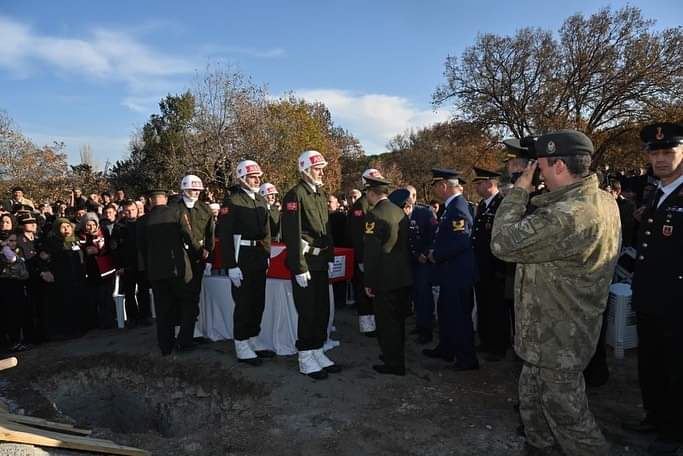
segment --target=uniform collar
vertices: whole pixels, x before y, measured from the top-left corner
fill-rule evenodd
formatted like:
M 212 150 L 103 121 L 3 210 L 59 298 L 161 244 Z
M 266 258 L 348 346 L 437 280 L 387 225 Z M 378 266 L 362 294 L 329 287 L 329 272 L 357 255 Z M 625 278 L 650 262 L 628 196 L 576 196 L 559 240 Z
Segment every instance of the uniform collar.
M 496 191 L 494 194 L 484 200 L 485 204 L 486 204 L 486 208 L 488 208 L 493 200 L 499 193 L 499 191 Z
M 452 201 L 456 198 L 462 194 L 463 193 L 457 193 L 453 195 L 452 194 L 449 198 L 448 197 L 444 203 L 444 207 L 446 207 L 447 208 Z
M 668 196 L 682 184 L 683 184 L 683 174 L 666 186 L 662 186 L 661 181 L 658 188 L 663 192 L 662 196 L 661 196 L 657 205 L 658 207 L 664 201 L 668 198 Z

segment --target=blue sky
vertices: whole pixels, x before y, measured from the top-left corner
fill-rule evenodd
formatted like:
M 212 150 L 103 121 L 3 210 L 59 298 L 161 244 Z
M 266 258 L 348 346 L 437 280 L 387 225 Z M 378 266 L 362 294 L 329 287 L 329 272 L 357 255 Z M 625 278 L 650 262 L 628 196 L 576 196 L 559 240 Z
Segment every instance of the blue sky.
M 566 17 L 579 11 L 587 15 L 607 5 L 617 9 L 627 2 L 563 1 L 373 1 L 170 1 L 68 1 L 0 0 L 0 109 L 7 111 L 22 131 L 39 145 L 64 140 L 71 163 L 79 162 L 79 148 L 89 143 L 100 166 L 126 156 L 129 136 L 156 111 L 159 99 L 169 93 L 179 93 L 191 86 L 195 74 L 212 62 L 234 65 L 260 84 L 265 84 L 274 96 L 291 90 L 304 98 L 326 102 L 335 122 L 358 137 L 368 153 L 383 152 L 387 139 L 410 128 L 421 127 L 448 117 L 448 108 L 434 113 L 430 102 L 433 89 L 442 82 L 443 62 L 447 55 L 458 55 L 482 32 L 509 34 L 528 25 L 556 31 Z M 650 0 L 629 3 L 641 7 L 646 17 L 657 20 L 657 29 L 683 25 L 683 4 L 678 0 Z

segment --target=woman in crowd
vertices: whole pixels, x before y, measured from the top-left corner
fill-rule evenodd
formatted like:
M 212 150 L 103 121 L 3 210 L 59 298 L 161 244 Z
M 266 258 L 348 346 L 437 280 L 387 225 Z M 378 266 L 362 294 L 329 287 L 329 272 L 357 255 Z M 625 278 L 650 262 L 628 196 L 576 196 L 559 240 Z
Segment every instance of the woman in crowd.
M 8 213 L 2 213 L 0 216 L 0 232 L 10 233 L 14 230 L 15 226 L 14 220 L 12 216 Z
M 12 351 L 23 351 L 30 347 L 23 343 L 22 325 L 24 309 L 27 304 L 26 283 L 29 276 L 26 264 L 20 249 L 17 245 L 17 235 L 7 230 L 3 229 L 0 233 L 0 241 L 2 246 L 0 252 L 0 306 L 3 310 L 2 320 L 2 342 L 9 342 Z
M 86 289 L 87 296 L 86 329 L 97 327 L 101 329 L 110 329 L 115 327 L 115 306 L 113 298 L 115 275 L 115 269 L 110 247 L 110 236 L 108 231 L 101 228 L 97 214 L 90 212 L 85 215 L 81 221 L 80 245 L 85 255 Z

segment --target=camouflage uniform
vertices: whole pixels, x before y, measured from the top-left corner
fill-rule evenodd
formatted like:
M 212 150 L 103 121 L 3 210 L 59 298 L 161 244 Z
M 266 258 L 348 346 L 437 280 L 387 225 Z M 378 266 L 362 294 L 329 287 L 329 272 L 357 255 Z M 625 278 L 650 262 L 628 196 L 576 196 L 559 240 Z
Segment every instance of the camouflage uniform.
M 568 455 L 586 455 L 607 454 L 608 446 L 588 407 L 582 372 L 592 358 L 600 333 L 601 323 L 620 243 L 620 220 L 616 202 L 605 192 L 599 190 L 597 176 L 591 175 L 565 187 L 534 197 L 531 202 L 537 209 L 534 213 L 524 217 L 530 195 L 523 189 L 513 188 L 498 209 L 493 225 L 491 246 L 493 254 L 502 260 L 517 263 L 515 286 L 515 308 L 516 318 L 515 351 L 526 362 L 519 381 L 520 411 L 529 445 L 546 449 L 557 442 Z

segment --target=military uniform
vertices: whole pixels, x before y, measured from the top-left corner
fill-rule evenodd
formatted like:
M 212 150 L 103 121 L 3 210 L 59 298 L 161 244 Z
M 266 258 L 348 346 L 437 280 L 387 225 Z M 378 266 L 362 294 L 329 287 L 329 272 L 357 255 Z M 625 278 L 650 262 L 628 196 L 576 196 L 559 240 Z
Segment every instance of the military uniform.
M 257 192 L 251 194 L 242 188 L 238 188 L 225 199 L 221 209 L 216 231 L 220 241 L 223 264 L 226 269 L 239 267 L 243 276 L 239 288 L 233 284 L 231 290 L 235 305 L 233 317 L 235 340 L 246 340 L 258 336 L 265 304 L 266 273 L 270 256 L 271 236 L 268 208 L 265 199 Z M 239 245 L 239 251 L 235 250 L 235 245 Z
M 124 268 L 120 280 L 120 289 L 125 298 L 126 315 L 129 325 L 143 324 L 148 326 L 151 322 L 151 304 L 149 292 L 150 285 L 143 272 L 138 269 L 137 258 L 138 253 L 137 236 L 137 230 L 141 219 L 135 220 L 124 220 L 114 225 L 112 232 L 111 248 L 117 268 Z
M 437 306 L 439 329 L 439 342 L 436 348 L 422 351 L 424 355 L 449 360 L 456 358 L 455 369 L 462 370 L 478 369 L 479 365 L 474 346 L 474 335 L 472 318 L 473 304 L 473 284 L 476 276 L 474 254 L 471 242 L 473 220 L 467 202 L 462 194 L 457 194 L 450 197 L 444 204 L 444 212 L 440 219 L 433 246 L 433 258 L 435 263 L 436 279 L 440 289 Z M 433 181 L 458 178 L 454 171 L 449 170 L 433 169 Z
M 434 323 L 434 299 L 432 288 L 434 265 L 426 260 L 433 245 L 434 236 L 438 223 L 436 216 L 429 206 L 415 204 L 410 215 L 409 228 L 409 244 L 411 255 L 411 262 L 413 273 L 413 291 L 412 295 L 415 313 L 416 327 L 420 343 L 431 342 Z
M 270 228 L 271 238 L 274 240 L 279 240 L 280 234 L 280 218 L 281 216 L 279 208 L 273 205 L 268 205 L 267 208 L 268 212 L 268 216 Z
M 193 265 L 184 245 L 192 245 L 192 234 L 178 204 L 172 206 L 155 206 L 140 220 L 141 225 L 137 233 L 138 237 L 139 267 L 146 272 L 154 293 L 158 343 L 163 355 L 170 354 L 175 344 L 174 330 L 177 316 L 188 301 L 188 284 L 193 280 Z
M 491 244 L 492 253 L 504 261 L 517 262 L 515 286 L 515 310 L 516 314 L 515 351 L 525 362 L 519 381 L 520 413 L 529 445 L 538 448 L 548 448 L 558 443 L 566 454 L 577 455 L 607 454 L 608 446 L 588 407 L 582 371 L 590 361 L 598 341 L 604 311 L 620 245 L 620 223 L 617 205 L 613 197 L 599 189 L 596 175 L 590 175 L 562 188 L 534 197 L 532 202 L 537 208 L 531 215 L 525 216 L 530 194 L 522 188 L 513 188 L 501 203 L 494 220 Z M 594 149 L 589 139 L 581 133 L 566 130 L 539 137 L 535 153 L 543 157 L 591 154 Z
M 354 251 L 354 259 L 355 267 L 353 279 L 354 296 L 356 301 L 358 311 L 360 331 L 363 333 L 372 333 L 376 329 L 372 299 L 365 294 L 364 287 L 364 223 L 365 217 L 370 208 L 366 195 L 362 195 L 352 206 L 348 215 L 348 237 L 350 244 Z
M 646 208 L 642 216 L 638 235 L 636 264 L 632 284 L 632 302 L 637 314 L 639 342 L 638 352 L 640 385 L 647 419 L 657 430 L 662 438 L 683 442 L 683 238 L 683 175 L 679 177 L 665 187 L 660 183 L 658 188 L 645 203 Z M 641 137 L 650 150 L 673 148 L 683 144 L 683 126 L 672 124 L 654 124 L 642 130 Z
M 385 197 L 377 202 L 364 219 L 364 247 L 365 287 L 371 289 L 374 295 L 374 307 L 378 340 L 383 356 L 385 370 L 401 374 L 405 368 L 405 319 L 409 312 L 410 298 L 410 287 L 412 283 L 412 273 L 410 265 L 410 254 L 408 246 L 409 220 L 403 210 Z M 389 182 L 378 178 L 374 179 L 366 178 L 368 186 L 386 186 Z M 382 373 L 382 366 L 374 368 Z
M 195 201 L 193 207 L 188 207 L 181 194 L 175 202 L 170 204 L 177 205 L 181 220 L 186 226 L 191 235 L 192 242 L 186 245 L 192 267 L 192 279 L 188 284 L 187 300 L 182 308 L 180 331 L 178 335 L 178 344 L 180 349 L 192 347 L 196 320 L 199 313 L 199 302 L 202 282 L 206 261 L 202 256 L 202 249 L 212 252 L 214 244 L 214 222 L 212 212 L 208 204 L 202 201 Z
M 287 248 L 287 265 L 293 275 L 310 272 L 311 276 L 307 287 L 301 287 L 292 276 L 293 297 L 298 314 L 298 327 L 296 346 L 299 351 L 316 350 L 322 348 L 327 338 L 327 329 L 330 313 L 328 281 L 328 264 L 334 260 L 334 249 L 330 231 L 327 206 L 327 194 L 319 188 L 315 188 L 310 184 L 302 180 L 284 196 L 282 207 L 281 229 L 283 240 Z
M 477 305 L 478 325 L 478 333 L 483 350 L 489 353 L 492 358 L 504 357 L 506 351 L 510 344 L 510 316 L 508 307 L 505 301 L 505 263 L 491 254 L 490 244 L 493 221 L 497 210 L 504 197 L 499 191 L 495 194 L 479 202 L 475 216 L 472 237 L 472 242 L 477 263 L 478 277 L 475 287 Z M 500 174 L 474 167 L 476 175 L 474 181 L 494 179 Z

